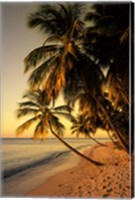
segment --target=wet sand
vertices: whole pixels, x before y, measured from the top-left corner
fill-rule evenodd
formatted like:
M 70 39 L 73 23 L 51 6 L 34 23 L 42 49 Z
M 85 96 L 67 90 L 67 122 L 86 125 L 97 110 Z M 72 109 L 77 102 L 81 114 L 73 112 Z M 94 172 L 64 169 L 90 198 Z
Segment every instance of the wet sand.
M 25 196 L 34 197 L 64 197 L 71 198 L 69 197 L 75 198 L 73 197 L 80 198 L 131 198 L 131 177 L 130 162 L 128 154 L 123 150 L 118 149 L 110 142 L 107 147 L 97 145 L 86 151 L 85 150 L 85 155 L 86 155 L 105 164 L 102 166 L 97 166 L 81 158 L 79 164 L 76 166 L 71 168 L 52 176 L 46 180 L 38 187 L 33 189 L 25 194 Z

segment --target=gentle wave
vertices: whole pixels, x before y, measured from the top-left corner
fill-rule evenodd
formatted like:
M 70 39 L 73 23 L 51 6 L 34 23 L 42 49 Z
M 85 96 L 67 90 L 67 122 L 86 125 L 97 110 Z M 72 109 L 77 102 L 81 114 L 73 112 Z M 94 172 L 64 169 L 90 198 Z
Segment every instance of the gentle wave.
M 48 164 L 52 162 L 57 160 L 59 158 L 63 158 L 69 155 L 72 151 L 68 150 L 64 151 L 51 153 L 47 156 L 46 156 L 43 158 L 37 161 L 29 163 L 25 165 L 20 166 L 18 167 L 5 170 L 4 169 L 2 175 L 4 179 L 8 178 L 17 174 L 26 170 L 27 170 L 43 165 Z M 90 145 L 86 144 L 88 145 L 82 145 L 76 148 L 78 150 L 82 150 L 83 148 L 90 147 Z
M 5 170 L 3 173 L 3 178 L 7 178 L 12 176 L 25 170 L 29 170 L 28 169 L 36 167 L 42 165 L 47 164 L 61 156 L 68 152 L 68 151 L 64 152 L 59 152 L 61 153 L 57 152 L 53 153 L 41 160 L 31 163 L 28 164 L 23 166 L 8 170 Z

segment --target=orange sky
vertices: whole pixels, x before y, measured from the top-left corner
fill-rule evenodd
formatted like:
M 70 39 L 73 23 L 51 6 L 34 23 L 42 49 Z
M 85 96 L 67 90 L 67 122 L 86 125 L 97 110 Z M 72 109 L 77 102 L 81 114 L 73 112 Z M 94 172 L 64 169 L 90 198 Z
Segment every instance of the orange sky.
M 10 3 L 2 3 L 2 57 L 1 84 L 1 125 L 1 137 L 16 137 L 15 132 L 16 128 L 25 120 L 23 119 L 17 120 L 15 116 L 15 112 L 17 108 L 17 103 L 21 101 L 21 98 L 27 88 L 27 81 L 28 77 L 23 74 L 24 67 L 23 63 L 23 59 L 27 56 L 29 52 L 38 47 L 42 44 L 45 39 L 38 31 L 27 28 L 27 16 L 31 13 L 37 9 L 37 3 Z M 21 137 L 32 137 L 33 133 L 33 129 L 24 132 Z M 98 136 L 101 136 L 102 131 L 100 129 Z M 68 122 L 66 121 L 66 125 L 68 128 Z M 69 136 L 68 132 L 65 136 Z
M 30 3 L 9 3 L 5 2 L 1 4 L 2 16 L 2 41 L 2 58 L 1 83 L 1 131 L 2 137 L 15 137 L 15 131 L 18 125 L 20 125 L 21 121 L 16 119 L 15 115 L 15 111 L 17 108 L 17 102 L 20 102 L 23 94 L 27 87 L 27 82 L 26 84 L 27 78 L 23 73 L 24 67 L 23 60 L 31 50 L 41 45 L 43 41 L 43 36 L 35 30 L 27 29 L 27 17 L 29 14 L 37 9 L 37 5 Z M 25 137 L 27 136 L 24 132 L 23 136 Z M 32 134 L 27 135 L 31 136 Z

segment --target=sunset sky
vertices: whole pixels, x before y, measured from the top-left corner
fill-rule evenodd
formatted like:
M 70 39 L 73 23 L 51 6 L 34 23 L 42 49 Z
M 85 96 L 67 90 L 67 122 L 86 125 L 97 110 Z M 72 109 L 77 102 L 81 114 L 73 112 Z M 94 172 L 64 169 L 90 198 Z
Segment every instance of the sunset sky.
M 24 69 L 24 65 L 23 61 L 26 56 L 34 49 L 42 45 L 42 44 L 45 39 L 43 35 L 39 31 L 30 29 L 27 26 L 27 18 L 29 14 L 36 10 L 37 10 L 39 3 L 15 3 L 2 3 L 2 14 L 1 12 L 2 18 L 2 60 L 1 79 L 2 77 L 1 84 L 2 82 L 1 91 L 1 113 L 2 111 L 1 118 L 1 131 L 2 137 L 16 137 L 15 130 L 25 120 L 17 120 L 16 115 L 15 117 L 15 112 L 17 108 L 17 103 L 21 101 L 21 98 L 27 88 L 27 82 L 28 76 L 23 73 Z M 25 131 L 22 137 L 30 137 L 33 135 L 32 130 Z
M 23 61 L 29 52 L 35 48 L 40 46 L 43 41 L 43 36 L 38 31 L 29 29 L 27 26 L 27 18 L 29 14 L 37 9 L 37 3 L 11 3 L 2 3 L 2 68 L 1 72 L 2 80 L 2 84 L 1 91 L 2 95 L 1 101 L 2 99 L 2 107 L 1 105 L 2 113 L 1 117 L 2 123 L 2 137 L 15 137 L 15 131 L 17 127 L 22 121 L 16 119 L 15 115 L 15 111 L 17 108 L 17 102 L 21 102 L 21 98 L 25 91 L 27 87 L 27 81 L 28 77 L 23 74 L 24 69 L 24 65 Z M 23 134 L 23 138 L 27 136 L 28 132 Z

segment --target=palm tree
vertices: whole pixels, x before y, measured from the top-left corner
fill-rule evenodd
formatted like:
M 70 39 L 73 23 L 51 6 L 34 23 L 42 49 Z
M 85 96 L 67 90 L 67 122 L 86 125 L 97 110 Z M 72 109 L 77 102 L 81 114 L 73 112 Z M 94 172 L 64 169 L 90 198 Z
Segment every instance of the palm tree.
M 96 131 L 96 128 L 98 128 L 94 126 L 92 122 L 93 122 L 92 119 L 93 118 L 91 118 L 85 114 L 86 115 L 82 114 L 79 114 L 81 115 L 78 115 L 76 119 L 73 122 L 73 124 L 71 128 L 72 132 L 72 134 L 76 134 L 77 137 L 81 136 L 79 135 L 83 135 L 88 138 L 89 138 L 98 144 L 102 146 L 106 146 L 106 145 L 100 142 L 91 136 L 92 133 L 93 135 Z
M 80 126 L 84 127 L 84 124 L 90 125 L 91 127 L 91 128 L 88 132 L 90 131 L 94 133 L 95 133 L 98 128 L 101 129 L 106 130 L 107 133 L 112 142 L 116 145 L 117 145 L 117 137 L 114 141 L 113 136 L 114 135 L 115 135 L 112 130 L 112 129 L 107 120 L 104 116 L 104 114 L 99 106 L 96 102 L 95 100 L 94 102 L 92 97 L 88 94 L 81 88 L 81 90 L 73 101 L 71 101 L 73 107 L 77 100 L 79 104 L 79 112 L 78 119 L 74 121 L 73 120 L 75 127 L 75 129 L 78 128 L 79 124 L 80 124 Z M 114 115 L 113 110 L 113 109 L 111 105 L 108 101 L 104 99 L 104 103 L 102 104 L 106 105 L 107 110 L 107 114 L 110 115 L 110 118 L 114 125 L 114 122 L 116 122 L 115 117 L 116 111 Z M 113 134 L 113 135 L 110 134 L 110 130 Z M 117 126 L 117 124 L 115 123 L 116 128 Z M 121 119 L 117 120 L 120 121 Z M 76 126 L 77 124 L 77 128 Z M 75 132 L 77 132 L 76 130 Z
M 70 3 L 64 5 L 58 4 L 52 3 L 54 4 L 46 4 L 40 7 L 38 12 L 34 13 L 35 14 L 30 15 L 28 23 L 29 27 L 39 27 L 41 31 L 45 34 L 47 38 L 42 46 L 32 51 L 25 59 L 25 72 L 30 71 L 28 70 L 34 69 L 31 74 L 29 81 L 31 87 L 36 88 L 41 87 L 48 91 L 48 101 L 51 101 L 52 97 L 55 98 L 58 96 L 59 92 L 66 84 L 67 79 L 70 79 L 70 75 L 69 77 L 68 74 L 73 67 L 74 63 L 78 62 L 78 58 L 76 55 L 75 48 L 81 34 L 82 33 L 78 31 L 83 27 L 83 23 L 80 21 L 79 16 L 82 10 L 82 6 L 78 4 L 74 4 Z M 47 44 L 51 42 L 51 44 Z
M 94 28 L 90 28 L 95 32 L 101 35 L 104 35 L 109 42 L 103 44 L 102 42 L 93 45 L 98 46 L 99 52 L 106 52 L 107 59 L 110 61 L 109 68 L 106 79 L 106 83 L 108 87 L 109 99 L 112 103 L 114 109 L 111 116 L 111 120 L 119 132 L 119 136 L 121 140 L 130 155 L 130 147 L 131 149 L 132 175 L 133 178 L 134 176 L 134 133 L 133 129 L 134 109 L 134 80 L 133 76 L 134 66 L 130 61 L 133 56 L 132 52 L 134 41 L 134 23 L 131 15 L 133 12 L 133 6 L 130 2 L 126 2 L 121 4 L 103 4 L 105 5 L 96 4 L 93 8 L 95 12 L 87 14 L 87 19 L 93 20 L 94 24 Z M 130 132 L 129 125 L 132 128 Z M 110 53 L 111 48 L 112 52 Z M 130 59 L 129 54 L 131 57 Z
M 28 129 L 34 122 L 37 123 L 34 133 L 34 138 L 37 139 L 41 134 L 43 140 L 46 138 L 49 131 L 61 142 L 68 148 L 72 151 L 78 155 L 94 164 L 98 165 L 102 165 L 102 163 L 96 161 L 84 155 L 75 149 L 67 143 L 60 137 L 63 136 L 64 130 L 64 126 L 59 120 L 58 115 L 61 115 L 73 121 L 73 117 L 69 114 L 69 111 L 72 111 L 70 107 L 65 105 L 56 107 L 52 107 L 50 108 L 46 103 L 46 96 L 44 91 L 38 90 L 33 92 L 30 91 L 26 93 L 23 97 L 28 99 L 27 101 L 19 103 L 19 108 L 17 111 L 17 117 L 19 118 L 23 116 L 32 115 L 32 117 L 17 128 L 17 135 L 21 134 L 24 130 Z
M 47 39 L 45 41 L 42 46 L 32 51 L 25 59 L 25 72 L 33 69 L 29 79 L 29 83 L 32 88 L 40 88 L 47 91 L 47 104 L 53 99 L 55 100 L 61 91 L 67 91 L 65 97 L 70 96 L 71 93 L 73 98 L 75 89 L 79 90 L 80 85 L 85 92 L 89 94 L 89 97 L 93 103 L 103 114 L 106 119 L 108 124 L 114 132 L 118 139 L 121 145 L 125 148 L 127 148 L 125 142 L 111 120 L 108 109 L 106 108 L 104 96 L 102 95 L 101 86 L 104 80 L 104 77 L 97 60 L 93 60 L 94 56 L 87 53 L 82 42 L 82 38 L 86 36 L 86 30 L 85 26 L 83 22 L 82 13 L 84 14 L 84 10 L 82 4 L 67 3 L 63 4 L 47 4 L 40 7 L 39 11 L 34 13 L 35 14 L 30 15 L 28 23 L 30 27 L 38 27 L 42 32 L 46 34 Z M 95 55 L 98 56 L 98 52 L 94 52 Z
M 86 20 L 93 21 L 93 27 L 89 27 L 86 34 L 86 38 L 84 47 L 87 53 L 91 54 L 95 60 L 95 62 L 99 64 L 102 69 L 109 68 L 106 78 L 106 83 L 108 90 L 108 95 L 109 99 L 112 103 L 114 110 L 120 110 L 126 115 L 125 122 L 126 125 L 128 123 L 129 97 L 128 99 L 129 90 L 128 85 L 129 87 L 129 3 L 122 4 L 108 4 L 100 5 L 102 4 L 97 4 L 93 6 L 93 12 L 89 12 L 86 16 Z M 123 137 L 124 133 L 120 129 L 115 127 L 116 131 L 116 135 L 119 140 L 124 147 L 129 151 L 129 145 L 130 144 L 126 145 L 126 140 L 121 138 L 126 138 L 125 136 Z M 128 129 L 127 129 L 126 135 L 128 135 Z M 132 30 L 131 32 L 131 39 L 132 37 Z M 120 116 L 119 111 L 118 114 Z M 112 126 L 112 130 L 114 130 Z M 114 126 L 114 119 L 113 124 Z M 97 54 L 94 53 L 97 52 Z
M 91 101 L 93 102 L 97 101 L 96 95 L 100 96 L 101 90 L 100 86 L 104 78 L 103 74 L 98 65 L 95 64 L 89 55 L 88 57 L 83 51 L 81 44 L 79 43 L 84 35 L 85 29 L 83 22 L 81 20 L 81 11 L 82 5 L 74 4 L 63 4 L 65 5 L 57 4 L 59 5 L 54 4 L 52 5 L 45 5 L 40 8 L 39 11 L 30 16 L 29 21 L 29 27 L 38 27 L 44 32 L 48 34 L 48 37 L 45 42 L 43 46 L 33 51 L 26 57 L 25 62 L 25 73 L 33 67 L 36 68 L 32 73 L 29 79 L 30 86 L 32 86 L 32 88 L 36 88 L 40 87 L 46 91 L 48 91 L 47 94 L 48 102 L 56 98 L 61 90 L 64 90 L 65 98 L 68 102 L 71 93 L 75 95 L 74 91 L 78 90 L 78 86 L 82 85 L 85 90 L 91 91 L 90 95 L 93 100 Z M 48 40 L 52 42 L 52 45 L 47 45 Z M 42 60 L 42 65 L 39 65 L 40 61 Z M 64 20 L 64 24 L 60 23 Z M 89 85 L 85 84 L 89 82 Z
M 52 98 L 56 98 L 61 90 L 68 91 L 72 92 L 73 88 L 77 89 L 78 83 L 76 86 L 75 81 L 83 85 L 85 80 L 86 83 L 86 74 L 88 74 L 90 82 L 89 86 L 93 94 L 100 91 L 100 85 L 104 78 L 103 74 L 98 65 L 94 63 L 90 56 L 86 55 L 82 48 L 81 41 L 82 37 L 84 36 L 85 28 L 84 24 L 82 20 L 82 9 L 84 13 L 84 6 L 81 4 L 66 3 L 68 4 L 47 4 L 40 7 L 39 12 L 33 13 L 29 18 L 29 23 L 28 23 L 30 27 L 38 27 L 48 36 L 43 46 L 36 49 L 31 52 L 25 59 L 25 73 L 35 67 L 29 79 L 30 86 L 33 88 L 37 88 L 40 87 L 48 92 L 47 96 L 48 98 L 48 102 L 52 100 Z M 51 46 L 46 44 L 51 41 Z

